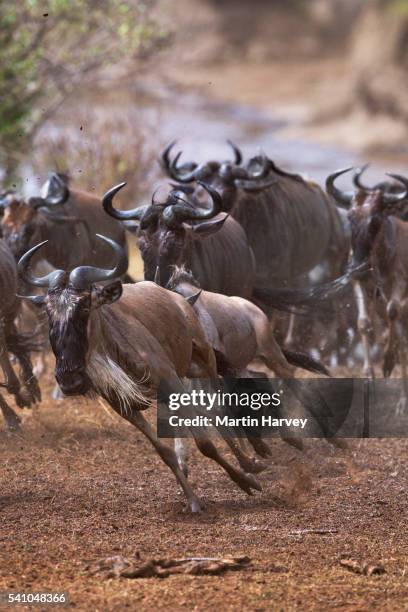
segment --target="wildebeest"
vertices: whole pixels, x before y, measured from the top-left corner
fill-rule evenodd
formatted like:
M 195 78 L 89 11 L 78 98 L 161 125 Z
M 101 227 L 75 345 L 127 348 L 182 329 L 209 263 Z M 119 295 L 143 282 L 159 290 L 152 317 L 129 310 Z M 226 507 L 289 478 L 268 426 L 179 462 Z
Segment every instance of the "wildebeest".
M 196 315 L 184 298 L 150 282 L 123 285 L 119 279 L 125 273 L 128 264 L 125 250 L 109 238 L 98 236 L 110 246 L 117 259 L 112 270 L 82 265 L 69 272 L 56 270 L 43 277 L 36 277 L 29 269 L 30 260 L 45 244 L 41 243 L 28 251 L 19 261 L 19 272 L 26 283 L 48 289 L 46 296 L 35 295 L 30 298 L 38 305 L 44 306 L 48 317 L 50 343 L 56 359 L 55 377 L 65 395 L 82 395 L 93 392 L 107 401 L 114 410 L 140 430 L 151 442 L 164 462 L 170 467 L 186 495 L 191 511 L 200 510 L 199 502 L 192 490 L 173 450 L 159 439 L 141 412 L 151 404 L 153 394 L 161 383 L 171 392 L 183 393 L 185 389 L 182 380 L 187 376 L 216 378 L 216 367 L 214 353 L 206 340 Z M 218 462 L 241 488 L 248 493 L 259 485 L 254 477 L 232 466 L 219 452 L 211 440 L 201 431 L 199 435 L 192 429 L 197 446 L 204 455 Z M 114 281 L 101 287 L 94 284 L 109 281 Z
M 144 263 L 144 279 L 153 281 L 158 268 L 162 286 L 166 286 L 175 265 L 184 265 L 190 269 L 203 287 L 211 291 L 246 297 L 252 296 L 255 271 L 253 254 L 242 227 L 225 213 L 221 213 L 222 201 L 217 191 L 203 184 L 211 199 L 211 205 L 207 208 L 200 207 L 197 202 L 176 189 L 172 190 L 164 203 L 159 203 L 152 200 L 152 204 L 125 211 L 116 210 L 112 205 L 114 195 L 126 184 L 122 183 L 108 191 L 103 198 L 103 207 L 110 216 L 119 220 L 140 220 L 137 241 Z
M 175 266 L 183 266 L 191 271 L 203 289 L 214 292 L 254 300 L 268 310 L 272 308 L 287 310 L 307 310 L 319 304 L 332 292 L 337 291 L 342 282 L 327 283 L 311 291 L 289 288 L 256 289 L 256 273 L 253 253 L 243 229 L 237 221 L 221 211 L 223 206 L 221 196 L 216 189 L 204 183 L 199 184 L 210 196 L 212 204 L 204 208 L 194 195 L 189 195 L 177 189 L 172 190 L 164 203 L 157 202 L 126 211 L 113 208 L 113 198 L 127 183 L 121 183 L 108 191 L 103 198 L 103 207 L 108 214 L 118 220 L 129 222 L 133 220 L 140 221 L 136 232 L 138 245 L 144 262 L 145 280 L 154 280 L 158 268 L 162 287 L 167 284 Z
M 366 193 L 375 192 L 373 191 L 380 190 L 392 194 L 396 194 L 401 193 L 401 188 L 398 182 L 395 181 L 385 180 L 378 182 L 373 186 L 369 186 L 363 183 L 361 177 L 365 170 L 368 168 L 369 164 L 366 164 L 361 167 L 355 169 L 353 180 L 354 186 Z M 402 200 L 398 206 L 398 210 L 395 211 L 395 215 L 404 220 L 408 220 L 408 197 Z
M 171 177 L 181 183 L 188 183 L 199 180 L 205 181 L 221 193 L 224 211 L 229 212 L 243 227 L 255 256 L 256 266 L 256 287 L 270 288 L 295 285 L 301 277 L 326 260 L 330 263 L 330 273 L 333 278 L 341 272 L 347 260 L 348 246 L 341 218 L 335 206 L 318 185 L 311 181 L 304 180 L 300 175 L 283 171 L 271 160 L 264 156 L 255 157 L 245 165 L 241 165 L 242 155 L 236 154 L 235 162 L 222 162 L 212 161 L 201 164 L 191 163 L 178 167 L 177 163 L 181 154 L 170 160 L 171 143 L 162 153 L 162 166 Z
M 280 378 L 292 378 L 295 370 L 294 365 L 325 375 L 329 374 L 325 368 L 305 355 L 281 349 L 276 342 L 268 319 L 263 311 L 254 304 L 245 299 L 234 296 L 229 297 L 224 295 L 202 290 L 191 272 L 182 267 L 175 269 L 167 285 L 169 289 L 184 296 L 192 304 L 206 335 L 207 340 L 216 352 L 222 366 L 228 369 L 222 373 L 239 377 L 254 359 L 259 359 Z
M 17 260 L 31 247 L 40 242 L 52 238 L 41 252 L 42 258 L 55 268 L 72 268 L 86 258 L 93 265 L 105 267 L 109 265 L 111 254 L 106 245 L 99 245 L 95 239 L 95 233 L 101 233 L 110 237 L 124 247 L 126 245 L 125 228 L 118 222 L 109 223 L 100 208 L 100 200 L 96 195 L 71 188 L 67 175 L 51 172 L 40 197 L 31 197 L 26 200 L 15 191 L 6 191 L 0 198 L 0 205 L 4 211 L 0 222 L 3 236 Z
M 344 192 L 335 187 L 334 180 L 352 168 L 339 171 L 330 176 L 327 182 L 328 189 L 340 206 L 347 208 L 351 226 L 351 238 L 353 265 L 358 265 L 365 261 L 369 264 L 370 270 L 354 283 L 359 316 L 358 325 L 362 337 L 365 354 L 364 373 L 373 375 L 369 346 L 369 333 L 375 313 L 387 322 L 388 340 L 384 358 L 383 370 L 384 376 L 390 376 L 398 359 L 401 365 L 404 382 L 404 406 L 408 395 L 407 376 L 408 372 L 407 353 L 408 293 L 408 223 L 395 216 L 408 196 L 408 178 L 395 174 L 388 175 L 404 185 L 405 191 L 396 194 L 380 189 L 368 192 L 361 189 L 355 192 Z
M 17 267 L 14 257 L 6 243 L 0 239 L 0 292 L 1 296 L 0 307 L 0 366 L 5 378 L 5 383 L 0 384 L 10 393 L 14 396 L 16 402 L 19 407 L 28 407 L 41 399 L 40 391 L 36 380 L 33 375 L 30 357 L 30 351 L 35 345 L 31 337 L 18 332 L 16 325 L 16 319 L 18 315 L 20 303 L 17 294 Z M 0 408 L 6 421 L 7 426 L 11 429 L 18 429 L 20 419 L 0 394 Z M 15 355 L 20 367 L 22 385 L 16 374 L 10 361 L 9 354 Z

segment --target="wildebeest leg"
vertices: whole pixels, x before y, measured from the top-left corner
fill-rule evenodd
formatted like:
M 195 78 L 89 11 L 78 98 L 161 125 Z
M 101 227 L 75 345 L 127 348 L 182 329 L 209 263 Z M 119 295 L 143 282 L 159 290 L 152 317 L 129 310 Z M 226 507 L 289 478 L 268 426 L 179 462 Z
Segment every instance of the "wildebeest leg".
M 11 407 L 9 407 L 7 403 L 4 399 L 0 393 L 0 409 L 2 413 L 6 423 L 7 428 L 11 431 L 18 431 L 20 428 L 20 424 L 21 420 L 19 416 L 13 411 Z
M 193 431 L 194 440 L 198 448 L 203 455 L 217 462 L 227 473 L 236 484 L 249 495 L 252 495 L 252 488 L 261 491 L 262 487 L 256 478 L 252 474 L 248 474 L 230 464 L 221 454 L 213 442 L 208 437 Z
M 186 446 L 182 438 L 174 438 L 174 448 L 179 466 L 183 472 L 186 478 L 188 477 L 188 455 Z
M 235 456 L 240 466 L 245 472 L 252 473 L 259 473 L 265 469 L 268 466 L 254 457 L 249 457 L 235 440 L 229 436 L 225 435 L 221 435 L 226 443 Z
M 407 374 L 408 370 L 407 365 L 407 353 L 406 349 L 407 343 L 407 336 L 405 332 L 407 304 L 405 300 L 401 305 L 399 312 L 399 316 L 395 322 L 398 341 L 398 352 L 401 365 L 402 385 L 402 392 L 396 408 L 396 414 L 400 415 L 405 413 L 408 400 L 408 385 Z
M 360 282 L 356 281 L 353 286 L 358 312 L 358 319 L 357 324 L 363 346 L 364 358 L 363 375 L 374 379 L 374 370 L 371 361 L 369 335 L 369 331 L 370 325 L 368 317 L 366 292 Z
M 285 339 L 285 346 L 291 347 L 290 346 L 292 345 L 294 336 L 295 320 L 295 314 L 291 313 L 289 317 L 289 321 L 288 328 Z
M 34 375 L 37 379 L 43 376 L 46 372 L 47 368 L 46 363 L 45 354 L 46 353 L 42 352 L 36 357 L 34 368 L 33 366 L 33 373 Z
M 294 376 L 295 368 L 289 364 L 275 339 L 271 330 L 265 330 L 265 333 L 262 339 L 258 341 L 260 351 L 260 355 L 267 367 L 274 372 L 277 377 L 282 378 L 291 378 Z
M 17 339 L 15 347 L 11 346 L 11 350 L 18 360 L 21 370 L 21 374 L 24 385 L 29 393 L 33 402 L 41 401 L 41 392 L 36 378 L 33 373 L 32 365 L 29 353 L 23 345 L 18 343 Z M 15 329 L 12 331 L 17 335 L 17 330 Z
M 31 402 L 30 398 L 20 391 L 20 383 L 16 375 L 10 362 L 9 355 L 6 346 L 7 346 L 4 334 L 4 326 L 2 323 L 0 326 L 0 366 L 5 377 L 5 386 L 8 392 L 14 395 L 16 403 L 19 407 L 30 406 Z
M 132 409 L 125 411 L 110 398 L 109 403 L 117 413 L 135 426 L 147 437 L 154 447 L 161 458 L 172 471 L 180 485 L 187 499 L 190 510 L 194 513 L 201 511 L 201 506 L 197 498 L 189 484 L 185 475 L 180 467 L 176 454 L 173 449 L 161 441 L 157 436 L 153 429 L 138 409 Z

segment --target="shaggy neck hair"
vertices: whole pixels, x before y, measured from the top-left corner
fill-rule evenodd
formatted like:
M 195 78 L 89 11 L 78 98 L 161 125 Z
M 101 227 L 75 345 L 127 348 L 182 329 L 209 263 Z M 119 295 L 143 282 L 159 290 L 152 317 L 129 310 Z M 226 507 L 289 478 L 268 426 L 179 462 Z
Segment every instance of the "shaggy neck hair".
M 201 288 L 198 282 L 195 278 L 191 270 L 187 270 L 184 265 L 182 266 L 175 266 L 172 274 L 166 286 L 167 289 L 171 290 L 175 290 L 179 285 L 183 283 L 187 283 L 196 287 Z

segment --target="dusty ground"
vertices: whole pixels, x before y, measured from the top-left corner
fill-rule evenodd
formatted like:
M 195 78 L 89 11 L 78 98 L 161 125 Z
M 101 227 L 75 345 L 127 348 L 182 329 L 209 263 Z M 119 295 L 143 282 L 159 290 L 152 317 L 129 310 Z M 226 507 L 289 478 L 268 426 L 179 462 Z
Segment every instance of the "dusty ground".
M 70 400 L 60 403 L 46 400 L 39 409 L 25 415 L 22 435 L 9 435 L 1 426 L 0 439 L 2 463 L 0 496 L 1 532 L 0 590 L 64 590 L 70 593 L 71 605 L 80 610 L 166 609 L 224 610 L 402 610 L 408 606 L 406 515 L 407 503 L 407 440 L 355 440 L 349 455 L 321 441 L 308 440 L 305 456 L 276 440 L 271 466 L 259 476 L 265 491 L 250 498 L 234 486 L 215 464 L 192 452 L 191 477 L 206 508 L 200 517 L 183 512 L 183 498 L 172 476 L 145 440 L 128 425 L 99 405 Z M 142 557 L 209 556 L 246 554 L 253 560 L 251 569 L 218 576 L 175 576 L 163 579 L 106 579 L 86 573 L 87 563 L 115 554 L 131 555 L 138 550 Z M 339 565 L 342 556 L 384 565 L 387 573 L 370 577 L 355 574 Z M 314 528 L 333 529 L 331 534 L 296 534 L 296 530 Z M 51 378 L 43 391 L 50 390 Z

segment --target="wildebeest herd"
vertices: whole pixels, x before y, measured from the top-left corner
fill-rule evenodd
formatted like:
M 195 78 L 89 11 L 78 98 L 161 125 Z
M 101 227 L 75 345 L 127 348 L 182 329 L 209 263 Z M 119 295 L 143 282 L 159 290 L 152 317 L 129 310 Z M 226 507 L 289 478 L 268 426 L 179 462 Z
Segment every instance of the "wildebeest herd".
M 72 188 L 68 176 L 51 171 L 39 197 L 25 198 L 13 189 L 0 194 L 1 223 L 0 258 L 0 352 L 5 382 L 1 384 L 22 409 L 42 400 L 30 355 L 52 349 L 56 361 L 55 378 L 63 395 L 100 396 L 118 413 L 145 434 L 181 485 L 192 512 L 201 508 L 189 483 L 185 449 L 178 440 L 174 448 L 160 439 L 143 412 L 154 404 L 158 387 L 164 384 L 168 391 L 182 393 L 191 378 L 256 377 L 259 361 L 281 379 L 291 379 L 297 367 L 328 377 L 330 366 L 342 365 L 372 377 L 378 363 L 387 378 L 399 364 L 405 385 L 399 407 L 404 410 L 408 395 L 406 330 L 408 298 L 408 179 L 392 173 L 389 180 L 370 187 L 362 182 L 364 167 L 337 171 L 327 178 L 325 191 L 316 183 L 282 169 L 263 154 L 245 161 L 241 152 L 232 142 L 233 160 L 180 163 L 181 152 L 173 155 L 174 142 L 162 151 L 161 166 L 172 181 L 167 199 L 125 210 L 118 208 L 115 198 L 125 183 L 113 187 L 102 198 Z M 249 436 L 243 445 L 225 434 L 223 438 L 240 464 L 237 468 L 204 431 L 191 433 L 200 452 L 218 463 L 246 493 L 261 488 L 256 475 L 263 467 L 248 449 L 265 458 L 270 451 L 266 441 Z M 126 231 L 133 235 L 144 263 L 144 281 L 134 282 L 128 274 Z M 21 418 L 0 394 L 0 406 L 7 428 L 17 430 Z M 352 191 L 346 193 L 337 187 L 337 178 L 354 170 Z

